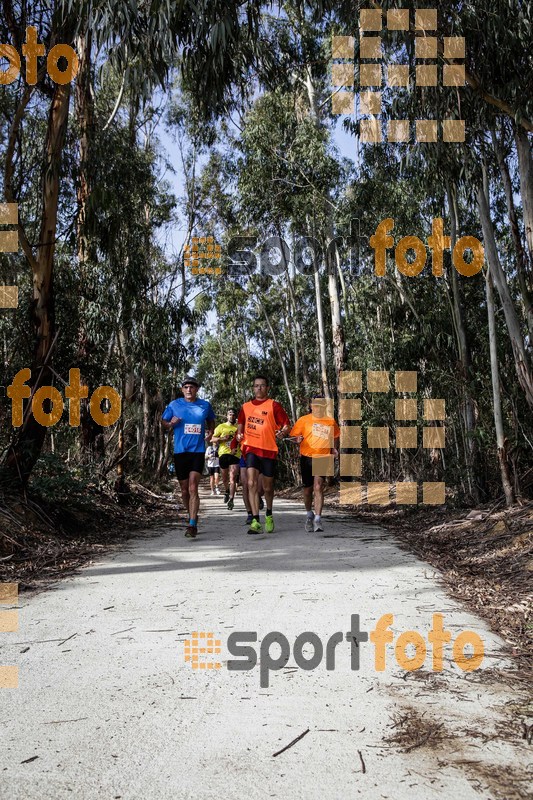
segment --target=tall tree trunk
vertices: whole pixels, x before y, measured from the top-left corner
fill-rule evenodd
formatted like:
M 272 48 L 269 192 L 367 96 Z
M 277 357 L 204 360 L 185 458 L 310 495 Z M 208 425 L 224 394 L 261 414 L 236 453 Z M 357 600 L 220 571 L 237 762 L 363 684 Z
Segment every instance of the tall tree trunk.
M 488 319 L 491 374 L 493 393 L 493 406 L 498 459 L 500 468 L 502 485 L 504 491 L 507 507 L 511 506 L 515 501 L 514 491 L 510 479 L 506 451 L 506 442 L 504 432 L 501 401 L 499 368 L 498 364 L 496 324 L 495 315 L 493 289 L 490 267 L 486 276 L 486 295 Z
M 291 419 L 293 423 L 296 417 L 294 399 L 289 383 L 287 371 L 282 353 L 281 352 L 276 334 L 266 310 L 259 299 L 258 302 L 270 332 L 279 361 L 282 372 L 285 387 L 289 401 L 291 412 Z
M 533 163 L 528 133 L 519 125 L 516 125 L 515 137 L 519 164 L 520 186 L 524 224 L 529 257 L 529 266 L 533 271 Z
M 34 393 L 40 386 L 52 384 L 52 374 L 49 367 L 48 359 L 54 338 L 53 272 L 56 239 L 61 160 L 68 120 L 70 84 L 56 85 L 48 118 L 42 174 L 42 206 L 37 255 L 32 261 L 33 287 L 32 320 L 36 343 L 32 362 L 30 384 Z M 15 471 L 25 485 L 41 452 L 47 429 L 38 423 L 30 412 L 9 450 L 5 464 Z
M 527 403 L 533 410 L 533 375 L 529 364 L 518 317 L 510 293 L 504 272 L 500 263 L 494 232 L 490 215 L 487 187 L 480 185 L 477 191 L 477 201 L 482 225 L 486 256 L 493 280 L 498 292 L 503 309 L 514 356 L 515 367 L 519 383 L 524 392 Z M 483 165 L 484 176 L 486 179 L 486 171 Z
M 335 370 L 335 384 L 338 388 L 340 378 L 340 374 L 345 368 L 346 357 L 345 356 L 345 340 L 341 314 L 341 306 L 339 294 L 338 275 L 338 271 L 340 268 L 340 254 L 338 245 L 334 237 L 333 220 L 328 225 L 329 242 L 326 249 L 326 262 L 328 282 L 328 292 L 331 310 L 333 355 Z
M 523 303 L 524 316 L 527 324 L 531 341 L 533 342 L 533 303 L 531 291 L 528 285 L 529 273 L 526 254 L 522 244 L 514 202 L 513 191 L 511 179 L 501 144 L 498 140 L 494 128 L 491 132 L 493 144 L 500 170 L 505 193 L 510 227 L 516 254 L 517 272 Z M 531 179 L 533 180 L 533 173 Z
M 320 279 L 320 274 L 318 268 L 314 270 L 315 303 L 316 311 L 320 366 L 320 373 L 323 393 L 326 398 L 331 398 L 331 394 L 329 386 L 327 367 L 327 356 L 325 332 L 323 309 Z
M 471 351 L 466 329 L 464 304 L 458 274 L 451 264 L 451 277 L 453 301 L 453 310 L 455 321 L 455 327 L 458 343 L 458 350 L 461 367 L 461 381 L 463 385 L 463 415 L 465 435 L 467 478 L 469 491 L 476 504 L 479 500 L 479 492 L 475 474 L 475 467 L 477 454 L 474 433 L 476 421 L 476 410 L 470 387 L 472 367 Z M 457 202 L 455 187 L 448 187 L 448 200 L 451 223 L 451 253 L 457 240 L 459 226 Z

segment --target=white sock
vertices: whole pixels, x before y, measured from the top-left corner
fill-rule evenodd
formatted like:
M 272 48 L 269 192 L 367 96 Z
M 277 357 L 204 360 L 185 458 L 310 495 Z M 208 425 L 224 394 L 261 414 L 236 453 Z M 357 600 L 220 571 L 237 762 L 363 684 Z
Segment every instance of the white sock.
M 320 522 L 321 520 L 321 515 L 315 515 L 315 517 L 314 518 L 316 522 Z

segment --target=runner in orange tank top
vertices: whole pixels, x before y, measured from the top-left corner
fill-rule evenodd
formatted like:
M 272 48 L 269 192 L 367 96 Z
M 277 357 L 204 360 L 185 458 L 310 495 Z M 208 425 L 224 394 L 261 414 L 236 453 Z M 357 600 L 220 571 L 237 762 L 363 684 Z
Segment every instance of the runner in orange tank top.
M 290 426 L 290 419 L 280 404 L 268 397 L 269 387 L 268 380 L 265 376 L 259 375 L 254 378 L 253 387 L 254 399 L 243 405 L 238 416 L 238 428 L 236 438 L 241 444 L 242 455 L 246 460 L 249 501 L 253 518 L 248 533 L 259 534 L 263 532 L 259 517 L 258 475 L 262 474 L 266 505 L 265 528 L 268 533 L 274 532 L 273 507 L 275 467 L 278 449 L 278 440 L 287 436 Z

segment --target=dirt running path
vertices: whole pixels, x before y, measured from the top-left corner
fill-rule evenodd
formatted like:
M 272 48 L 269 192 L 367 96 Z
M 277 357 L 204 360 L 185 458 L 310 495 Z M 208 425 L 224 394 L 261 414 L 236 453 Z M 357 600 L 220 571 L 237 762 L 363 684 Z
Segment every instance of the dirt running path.
M 166 528 L 155 538 L 133 540 L 127 550 L 106 557 L 41 594 L 20 597 L 19 632 L 0 635 L 0 664 L 19 664 L 20 689 L 0 690 L 1 712 L 0 796 L 12 800 L 132 798 L 230 798 L 365 798 L 409 800 L 525 797 L 525 746 L 501 737 L 502 726 L 510 726 L 499 710 L 515 701 L 507 688 L 487 675 L 510 670 L 500 653 L 501 642 L 484 623 L 449 599 L 431 568 L 397 546 L 392 536 L 377 528 L 329 515 L 324 534 L 305 534 L 300 503 L 277 502 L 277 532 L 267 537 L 247 537 L 241 501 L 228 513 L 220 498 L 203 498 L 200 536 L 194 541 L 185 540 L 182 527 Z M 454 639 L 464 628 L 476 631 L 485 641 L 486 658 L 479 672 L 464 673 L 451 661 L 451 646 L 446 646 L 443 673 L 432 673 L 429 646 L 424 670 L 407 673 L 396 664 L 393 645 L 387 645 L 385 672 L 375 672 L 372 642 L 360 643 L 361 669 L 351 671 L 350 646 L 345 640 L 336 647 L 336 670 L 326 671 L 325 660 L 311 672 L 297 668 L 291 651 L 296 635 L 313 630 L 325 643 L 334 631 L 348 632 L 351 614 L 360 614 L 361 629 L 371 631 L 382 614 L 394 613 L 393 633 L 416 629 L 426 638 L 435 612 L 441 612 Z M 227 636 L 236 631 L 257 631 L 259 643 L 271 631 L 283 632 L 292 647 L 287 666 L 271 673 L 268 687 L 260 687 L 260 665 L 248 671 L 228 671 Z M 184 643 L 193 631 L 212 631 L 222 640 L 221 669 L 193 669 L 184 659 Z M 309 733 L 280 755 L 272 756 L 309 728 Z

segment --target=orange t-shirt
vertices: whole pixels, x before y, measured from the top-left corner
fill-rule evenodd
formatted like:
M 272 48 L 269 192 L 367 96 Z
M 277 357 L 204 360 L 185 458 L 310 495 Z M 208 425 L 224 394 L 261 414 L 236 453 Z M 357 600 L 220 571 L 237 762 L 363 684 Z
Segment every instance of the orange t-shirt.
M 300 454 L 303 456 L 324 455 L 328 455 L 334 446 L 334 440 L 340 436 L 340 429 L 335 420 L 329 417 L 319 418 L 310 413 L 298 419 L 290 432 L 290 436 L 302 436 L 304 437 L 300 445 Z
M 277 425 L 275 419 L 273 411 L 273 400 L 267 398 L 262 404 L 258 406 L 250 402 L 244 404 L 242 408 L 245 416 L 244 433 L 244 437 L 242 444 L 246 447 L 251 447 L 274 452 L 278 451 L 276 436 Z

